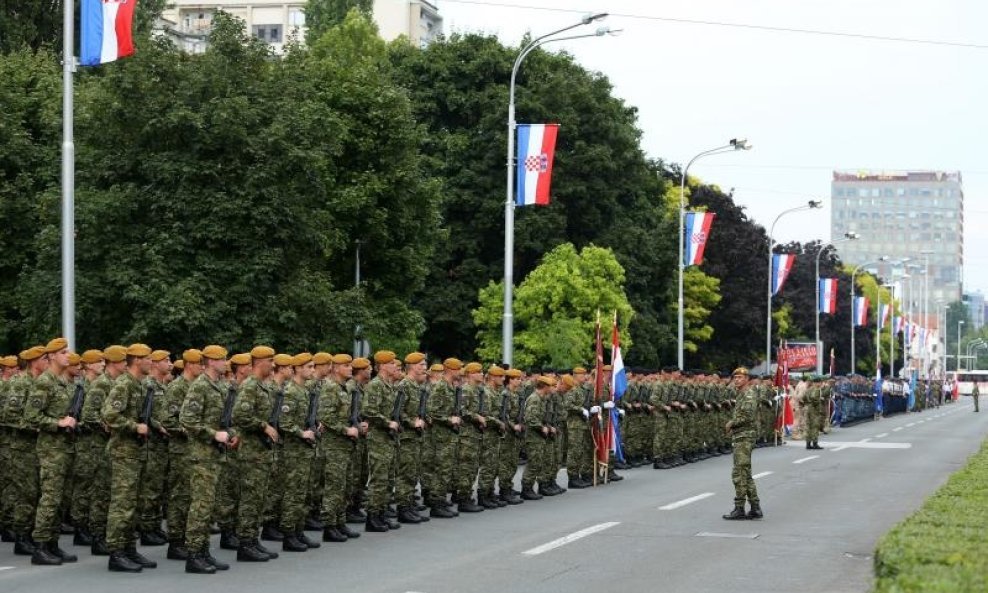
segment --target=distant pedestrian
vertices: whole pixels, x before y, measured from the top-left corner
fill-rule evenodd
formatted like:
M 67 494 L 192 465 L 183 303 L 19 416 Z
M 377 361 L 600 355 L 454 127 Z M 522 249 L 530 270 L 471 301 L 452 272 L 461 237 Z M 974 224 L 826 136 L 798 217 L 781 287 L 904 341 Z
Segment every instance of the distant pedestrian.
M 974 407 L 974 412 L 979 412 L 979 384 L 975 381 L 972 391 L 971 395 L 973 399 Z

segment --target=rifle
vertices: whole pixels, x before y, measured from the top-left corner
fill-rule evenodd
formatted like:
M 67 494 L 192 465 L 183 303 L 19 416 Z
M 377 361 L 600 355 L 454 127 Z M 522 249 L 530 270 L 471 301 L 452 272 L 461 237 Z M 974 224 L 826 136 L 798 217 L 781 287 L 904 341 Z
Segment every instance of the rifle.
M 144 435 L 138 435 L 138 440 L 145 442 L 147 441 L 150 435 L 150 424 L 153 412 L 154 387 L 148 386 L 146 390 L 145 397 L 141 410 L 138 417 L 138 423 L 146 425 L 148 428 L 148 433 Z
M 280 420 L 281 410 L 284 399 L 284 390 L 279 388 L 275 396 L 272 408 L 267 423 L 276 430 L 280 431 Z M 266 434 L 264 434 L 262 438 L 264 443 L 269 449 L 274 447 L 275 441 Z
M 233 409 L 237 393 L 236 386 L 231 384 L 228 388 L 227 396 L 225 400 L 222 414 L 219 425 L 221 430 L 226 431 L 232 426 L 232 419 Z M 213 445 L 222 453 L 233 446 L 229 443 L 220 443 L 214 440 Z
M 361 394 L 359 386 L 355 388 L 351 394 L 351 400 L 349 426 L 358 428 L 358 436 L 352 438 L 355 443 L 359 437 L 359 426 L 361 422 L 360 407 L 360 396 Z
M 457 386 L 455 390 L 454 397 L 454 403 L 453 416 L 457 417 L 462 418 L 462 386 Z M 459 425 L 456 425 L 451 427 L 455 432 L 460 433 Z
M 583 408 L 589 412 L 589 411 L 592 406 L 592 402 L 593 390 L 588 388 L 585 390 L 585 394 L 583 402 Z M 591 419 L 588 414 L 586 420 L 588 424 L 593 423 Z
M 526 399 L 525 395 L 519 391 L 518 398 L 518 414 L 516 418 L 516 423 L 522 427 L 520 431 L 515 433 L 515 436 L 520 439 L 524 438 L 526 429 L 524 421 L 524 415 Z
M 423 422 L 423 426 L 417 429 L 420 434 L 424 432 L 427 412 L 427 402 L 429 394 L 429 389 L 424 386 L 420 388 L 419 396 L 418 417 Z
M 66 429 L 66 433 L 73 434 L 80 432 L 82 427 L 78 424 L 81 414 L 84 402 L 85 388 L 81 381 L 75 384 L 73 396 L 65 415 L 76 420 L 77 424 L 73 429 Z
M 404 386 L 399 389 L 396 395 L 390 419 L 397 424 L 397 428 L 393 430 L 389 430 L 389 436 L 394 440 L 398 440 L 399 438 L 398 434 L 402 432 L 401 423 L 401 409 L 405 395 L 405 389 Z
M 554 406 L 552 400 L 548 398 L 545 400 L 545 405 L 542 425 L 550 429 L 544 436 L 547 440 L 553 440 L 551 429 L 554 426 L 552 417 Z
M 498 417 L 502 425 L 502 433 L 507 432 L 507 428 L 509 423 L 508 418 L 508 407 L 510 395 L 509 392 L 502 390 L 501 406 Z
M 318 422 L 318 411 L 319 397 L 318 390 L 314 388 L 308 392 L 309 399 L 305 423 L 304 430 L 313 431 L 315 437 L 311 440 L 307 441 L 310 446 L 316 447 L 319 439 Z
M 479 387 L 478 416 L 483 417 L 486 415 L 485 395 L 486 390 L 484 386 L 480 385 Z M 481 432 L 485 432 L 486 426 L 478 418 L 475 422 L 477 430 Z

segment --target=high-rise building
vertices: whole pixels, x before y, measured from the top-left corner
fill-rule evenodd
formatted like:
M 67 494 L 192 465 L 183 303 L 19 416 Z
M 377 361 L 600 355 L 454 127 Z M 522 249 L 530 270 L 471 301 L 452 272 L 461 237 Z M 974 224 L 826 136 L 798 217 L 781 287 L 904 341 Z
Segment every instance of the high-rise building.
M 175 41 L 181 49 L 191 53 L 200 53 L 206 50 L 208 33 L 212 28 L 213 15 L 221 10 L 243 20 L 251 34 L 269 44 L 276 53 L 282 53 L 287 42 L 294 40 L 304 43 L 306 29 L 305 0 L 170 0 L 156 27 L 160 34 L 166 35 Z M 404 35 L 414 46 L 423 47 L 442 34 L 443 20 L 436 6 L 426 0 L 373 0 L 373 16 L 383 38 L 389 41 Z
M 964 197 L 961 172 L 926 171 L 864 172 L 834 171 L 832 181 L 831 237 L 838 237 L 850 232 L 858 233 L 859 240 L 838 243 L 837 247 L 843 262 L 855 265 L 867 265 L 889 280 L 895 269 L 902 269 L 900 262 L 907 258 L 914 277 L 929 274 L 924 282 L 912 282 L 911 286 L 921 290 L 928 285 L 928 295 L 917 294 L 915 301 L 921 301 L 923 296 L 928 296 L 928 309 L 932 315 L 936 302 L 951 303 L 961 300 L 963 292 Z M 872 264 L 887 255 L 890 261 L 880 264 Z
M 981 329 L 985 324 L 986 319 L 985 315 L 986 303 L 985 295 L 980 291 L 974 291 L 976 292 L 964 294 L 963 301 L 967 308 L 969 317 L 972 325 L 971 329 L 976 331 Z

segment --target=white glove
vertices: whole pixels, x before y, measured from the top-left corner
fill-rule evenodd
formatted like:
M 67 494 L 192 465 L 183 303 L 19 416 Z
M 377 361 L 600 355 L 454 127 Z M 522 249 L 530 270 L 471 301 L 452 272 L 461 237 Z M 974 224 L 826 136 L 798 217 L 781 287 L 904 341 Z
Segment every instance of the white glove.
M 618 412 L 621 417 L 625 416 L 625 410 L 623 409 L 619 409 Z
M 586 409 L 582 409 L 582 413 L 584 417 L 585 418 L 589 418 L 589 416 L 590 412 Z
M 602 407 L 605 409 L 611 409 L 615 406 L 613 401 L 607 401 L 603 403 Z
M 599 414 L 601 410 L 600 406 L 595 405 L 590 408 L 589 413 L 592 414 Z

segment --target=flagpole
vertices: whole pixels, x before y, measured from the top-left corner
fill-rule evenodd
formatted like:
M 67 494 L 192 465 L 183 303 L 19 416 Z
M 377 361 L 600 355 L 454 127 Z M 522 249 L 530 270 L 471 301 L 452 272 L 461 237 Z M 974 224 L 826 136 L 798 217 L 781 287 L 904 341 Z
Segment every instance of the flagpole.
M 73 74 L 75 69 L 74 46 L 74 17 L 75 3 L 66 1 L 63 3 L 63 132 L 62 155 L 62 214 L 61 218 L 62 254 L 62 333 L 70 350 L 75 350 L 75 286 L 74 263 L 75 256 L 74 233 L 74 158 L 75 150 L 73 130 L 74 120 Z

